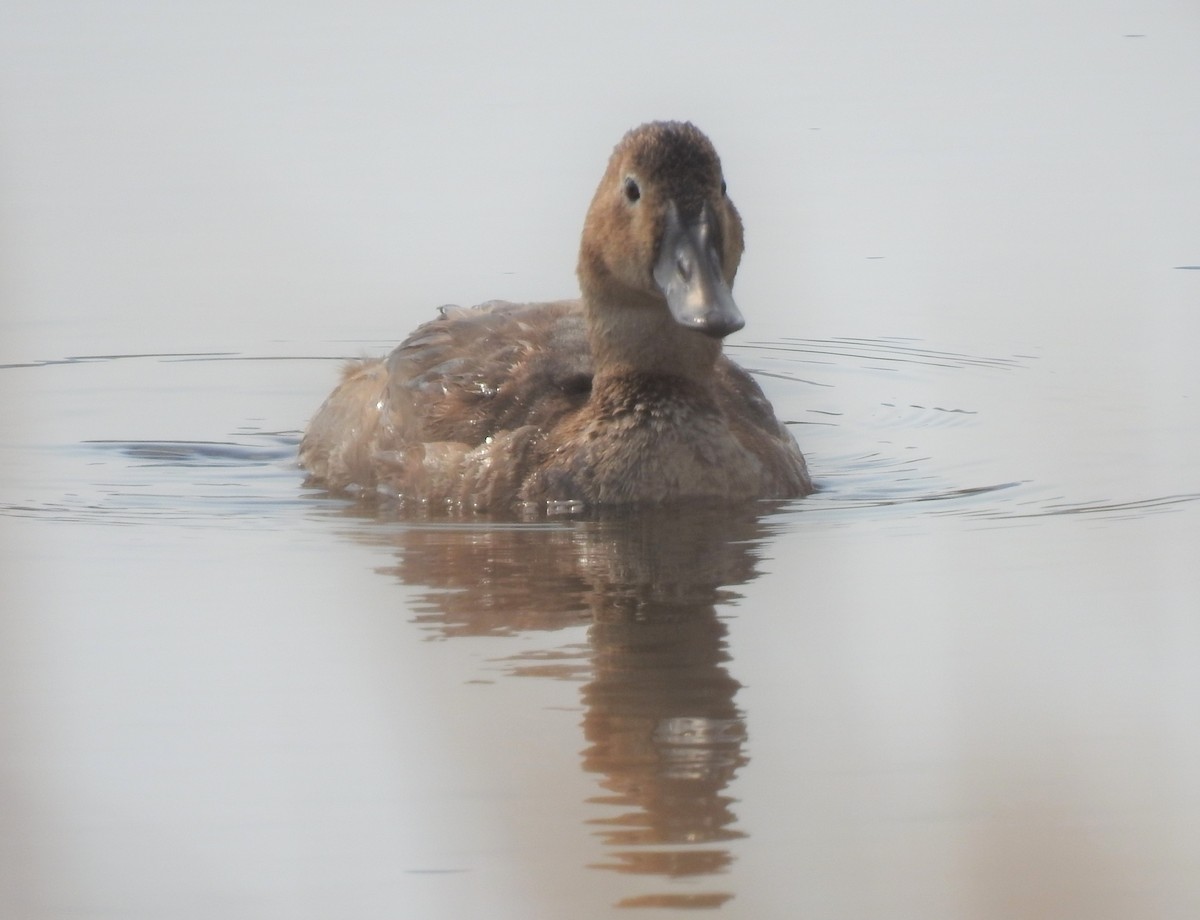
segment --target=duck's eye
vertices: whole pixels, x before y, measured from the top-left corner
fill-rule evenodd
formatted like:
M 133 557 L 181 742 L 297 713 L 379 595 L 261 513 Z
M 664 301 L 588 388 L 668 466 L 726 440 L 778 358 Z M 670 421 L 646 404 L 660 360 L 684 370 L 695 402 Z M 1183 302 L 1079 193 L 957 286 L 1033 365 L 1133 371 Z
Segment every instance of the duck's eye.
M 624 194 L 627 200 L 632 203 L 638 201 L 640 197 L 640 189 L 636 180 L 631 177 L 626 177 L 624 184 Z
M 724 197 L 727 193 L 727 188 L 725 180 L 721 180 L 721 195 Z

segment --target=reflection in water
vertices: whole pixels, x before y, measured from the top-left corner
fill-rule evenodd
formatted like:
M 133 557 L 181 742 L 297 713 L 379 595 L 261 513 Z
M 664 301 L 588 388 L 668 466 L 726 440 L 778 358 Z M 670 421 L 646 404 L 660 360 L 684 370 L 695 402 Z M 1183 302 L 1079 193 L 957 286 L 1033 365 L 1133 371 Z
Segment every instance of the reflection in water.
M 395 527 L 358 533 L 371 540 L 386 532 L 400 559 L 385 571 L 412 585 L 428 586 L 417 620 L 449 636 L 506 634 L 523 630 L 564 628 L 589 617 L 590 679 L 583 688 L 583 770 L 597 774 L 606 793 L 588 800 L 610 812 L 590 822 L 611 853 L 593 868 L 650 876 L 699 878 L 723 872 L 733 859 L 721 843 L 741 836 L 726 788 L 745 758 L 745 722 L 733 699 L 740 685 L 726 670 L 725 629 L 715 605 L 737 596 L 728 588 L 754 578 L 755 547 L 764 534 L 759 509 L 669 509 L 633 514 L 610 514 L 562 525 L 516 526 L 397 523 Z M 713 907 L 733 897 L 730 893 L 664 893 L 622 900 L 621 906 Z M 577 671 L 567 664 L 533 672 L 572 677 Z

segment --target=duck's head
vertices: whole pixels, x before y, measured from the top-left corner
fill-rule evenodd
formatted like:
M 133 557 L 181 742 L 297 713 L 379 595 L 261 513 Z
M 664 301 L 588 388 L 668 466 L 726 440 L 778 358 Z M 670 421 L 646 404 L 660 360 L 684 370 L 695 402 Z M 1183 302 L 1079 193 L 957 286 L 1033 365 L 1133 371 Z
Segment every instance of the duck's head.
M 719 158 L 710 140 L 691 123 L 653 122 L 631 130 L 617 145 L 589 209 L 582 238 L 578 270 L 582 293 L 589 305 L 603 304 L 607 310 L 649 311 L 663 316 L 664 308 L 675 323 L 717 341 L 745 325 L 730 291 L 744 248 L 742 220 L 728 196 Z

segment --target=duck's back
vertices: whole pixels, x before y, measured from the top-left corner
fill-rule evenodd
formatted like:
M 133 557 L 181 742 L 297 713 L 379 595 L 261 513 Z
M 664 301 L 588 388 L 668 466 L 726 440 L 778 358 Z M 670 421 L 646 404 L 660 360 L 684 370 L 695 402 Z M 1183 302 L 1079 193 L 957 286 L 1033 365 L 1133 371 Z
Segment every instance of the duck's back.
M 375 488 L 382 480 L 408 479 L 411 493 L 435 498 L 437 491 L 451 491 L 450 472 L 463 454 L 499 435 L 521 429 L 549 430 L 562 417 L 586 403 L 593 370 L 579 301 L 521 304 L 495 301 L 468 308 L 447 305 L 436 319 L 421 325 L 385 359 L 354 362 L 346 367 L 341 382 L 310 422 L 300 447 L 300 465 L 309 471 L 311 480 L 334 490 Z
M 387 422 L 401 442 L 454 442 L 474 447 L 499 433 L 530 425 L 548 430 L 562 416 L 579 408 L 588 399 L 593 371 L 580 302 L 576 301 L 524 304 L 495 301 L 469 308 L 443 307 L 438 318 L 421 326 L 388 357 Z

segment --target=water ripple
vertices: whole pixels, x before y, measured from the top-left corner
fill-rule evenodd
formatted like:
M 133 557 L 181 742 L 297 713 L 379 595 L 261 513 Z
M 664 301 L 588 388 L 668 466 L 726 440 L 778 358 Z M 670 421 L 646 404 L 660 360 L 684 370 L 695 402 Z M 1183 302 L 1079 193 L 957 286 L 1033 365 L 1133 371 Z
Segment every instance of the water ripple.
M 820 491 L 791 507 L 809 522 L 817 518 L 843 523 L 900 514 L 1014 523 L 1054 517 L 1132 518 L 1172 511 L 1200 500 L 1196 488 L 1164 488 L 1161 494 L 1127 495 L 1124 482 L 1053 481 L 1030 469 L 1023 455 L 1028 433 L 1003 426 L 1024 424 L 1013 408 L 1016 389 L 1033 390 L 1040 404 L 1077 405 L 1086 394 L 1038 389 L 1062 385 L 1053 374 L 1034 383 L 1022 382 L 1041 360 L 1027 353 L 987 355 L 931 346 L 915 338 L 792 338 L 732 345 L 729 352 L 758 376 L 784 422 L 792 427 L 808 458 Z M 294 464 L 299 431 L 250 429 L 222 439 L 192 440 L 98 438 L 56 448 L 38 448 L 44 459 L 23 460 L 31 483 L 38 473 L 57 480 L 30 487 L 23 496 L 0 503 L 0 514 L 117 523 L 228 523 L 231 518 L 261 521 L 295 508 L 338 507 L 345 501 L 300 488 L 303 475 Z M 5 366 L 52 374 L 63 365 L 89 365 L 93 380 L 81 385 L 103 390 L 106 368 L 133 358 L 147 358 L 146 388 L 156 385 L 154 364 L 164 362 L 237 362 L 242 366 L 289 359 L 288 354 L 256 357 L 225 351 L 80 356 Z M 222 369 L 219 384 L 240 401 L 237 373 Z M 502 522 L 475 520 L 482 526 L 508 526 Z M 195 392 L 205 391 L 202 377 Z

